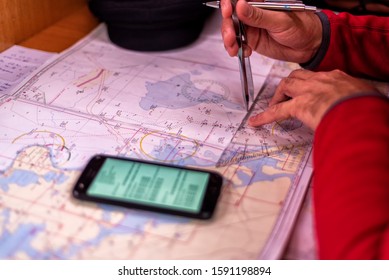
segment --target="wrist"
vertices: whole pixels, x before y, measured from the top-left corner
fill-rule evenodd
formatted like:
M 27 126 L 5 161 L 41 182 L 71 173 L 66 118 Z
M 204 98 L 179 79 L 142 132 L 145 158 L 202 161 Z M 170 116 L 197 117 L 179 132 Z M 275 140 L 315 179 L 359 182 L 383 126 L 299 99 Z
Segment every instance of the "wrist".
M 318 14 L 315 13 L 313 16 L 313 22 L 314 20 L 313 29 L 312 51 L 311 49 L 312 54 L 310 58 L 310 60 L 316 55 L 322 44 L 323 40 L 323 26 L 322 22 L 319 17 Z
M 319 65 L 323 59 L 328 49 L 330 41 L 330 25 L 328 17 L 325 13 L 320 12 L 315 14 L 314 15 L 316 24 L 314 24 L 314 37 L 312 41 L 311 50 L 311 55 L 306 62 L 300 64 L 300 66 L 306 69 L 311 70 L 315 70 Z

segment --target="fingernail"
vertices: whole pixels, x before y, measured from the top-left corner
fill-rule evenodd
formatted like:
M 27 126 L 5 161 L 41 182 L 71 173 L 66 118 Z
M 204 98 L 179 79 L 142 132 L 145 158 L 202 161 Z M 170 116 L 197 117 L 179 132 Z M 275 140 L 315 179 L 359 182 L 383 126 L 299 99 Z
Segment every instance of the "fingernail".
M 252 116 L 254 117 L 250 117 L 248 120 L 248 124 L 250 125 L 254 125 L 253 124 L 255 121 L 255 116 Z

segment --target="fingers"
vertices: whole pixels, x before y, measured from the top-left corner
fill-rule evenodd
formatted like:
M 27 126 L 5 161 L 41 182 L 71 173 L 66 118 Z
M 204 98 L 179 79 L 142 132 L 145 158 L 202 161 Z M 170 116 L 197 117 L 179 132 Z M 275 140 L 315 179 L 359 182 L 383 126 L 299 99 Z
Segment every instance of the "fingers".
M 318 73 L 316 72 L 315 72 L 303 69 L 298 69 L 291 72 L 288 77 L 293 78 L 305 80 L 310 79 L 316 75 Z
M 270 107 L 265 111 L 255 116 L 249 118 L 248 123 L 250 125 L 255 127 L 270 123 L 276 121 L 287 119 L 291 117 L 291 113 L 293 110 L 294 102 L 293 103 L 292 100 L 286 102 L 277 104 Z
M 270 102 L 269 101 L 269 106 L 272 106 L 278 103 L 286 101 L 293 97 L 295 95 L 288 89 L 293 88 L 295 88 L 296 81 L 297 80 L 292 78 L 286 77 L 288 78 L 283 78 L 280 82 Z
M 276 121 L 281 121 L 293 117 L 297 117 L 312 129 L 314 130 L 318 122 L 316 119 L 312 118 L 313 115 L 310 111 L 311 107 L 310 104 L 313 97 L 307 94 L 312 92 L 312 83 L 311 81 L 317 73 L 306 70 L 300 69 L 291 72 L 289 76 L 281 80 L 272 99 L 269 104 L 269 108 L 265 111 L 257 115 L 252 117 L 248 120 L 248 124 L 256 127 Z
M 317 114 L 317 110 L 315 106 L 311 109 L 309 105 L 311 100 L 306 101 L 301 98 L 296 99 L 292 99 L 285 102 L 279 103 L 269 107 L 267 110 L 249 118 L 248 123 L 251 126 L 257 127 L 274 122 L 285 120 L 291 118 L 296 118 L 303 122 L 305 125 L 313 130 L 315 130 L 319 123 L 323 114 L 323 113 Z M 320 111 L 324 112 L 323 110 Z
M 224 46 L 227 52 L 230 56 L 236 56 L 238 52 L 239 48 L 239 46 L 236 40 L 236 36 L 234 27 L 233 26 L 233 22 L 231 17 L 227 17 L 229 18 L 223 18 L 221 32 L 224 44 Z
M 231 0 L 221 0 L 220 2 L 220 6 L 223 19 L 224 18 L 228 18 L 232 16 L 233 9 L 232 8 Z
M 237 1 L 236 7 L 235 7 L 238 18 L 247 25 L 246 32 L 249 34 L 250 26 L 254 27 L 255 32 L 253 32 L 255 36 L 247 36 L 249 41 L 253 42 L 254 45 L 258 43 L 257 34 L 257 28 L 261 28 L 277 30 L 281 30 L 279 27 L 282 18 L 286 19 L 285 15 L 282 13 L 271 11 L 254 8 L 245 1 Z M 238 44 L 236 40 L 236 36 L 232 18 L 233 8 L 230 0 L 221 0 L 220 4 L 222 16 L 223 18 L 221 31 L 225 49 L 230 56 L 236 56 L 238 52 L 239 48 Z M 250 56 L 253 50 L 249 43 L 248 47 L 245 51 L 244 56 Z
M 313 72 L 305 70 L 295 70 L 286 78 L 282 79 L 270 104 L 270 107 L 265 111 L 249 119 L 248 124 L 254 126 L 259 126 L 276 121 L 283 120 L 292 117 L 298 119 L 313 130 L 318 126 L 325 113 L 335 104 L 342 99 L 355 96 L 364 92 L 376 91 L 371 85 L 361 80 L 352 77 L 338 70 L 327 72 Z
M 236 41 L 236 36 L 232 18 L 233 9 L 232 7 L 231 0 L 221 0 L 220 3 L 222 18 L 223 16 L 222 23 L 221 32 L 224 43 L 225 48 L 230 56 L 236 56 L 238 52 L 239 47 Z
M 250 26 L 268 30 L 273 31 L 284 29 L 283 23 L 288 22 L 289 24 L 289 16 L 287 16 L 287 13 L 281 13 L 276 11 L 272 11 L 258 8 L 256 8 L 250 5 L 245 1 L 238 1 L 236 5 L 236 12 L 239 19 L 245 24 Z
M 284 13 L 254 8 L 245 1 L 237 1 L 235 8 L 236 14 L 241 21 L 246 25 L 246 34 L 252 33 L 247 36 L 249 42 L 248 47 L 245 51 L 244 56 L 250 56 L 253 50 L 253 46 L 258 45 L 258 28 L 263 29 L 267 29 L 270 31 L 280 31 L 284 30 L 286 25 L 290 24 L 290 18 Z M 233 11 L 234 11 L 230 0 L 221 0 L 220 4 L 222 16 L 223 18 L 221 31 L 226 51 L 231 56 L 236 56 L 239 49 L 238 43 L 236 41 L 236 36 L 232 17 Z
M 283 78 L 276 89 L 275 93 L 270 102 L 269 101 L 269 106 L 272 106 L 278 103 L 288 100 L 304 93 L 303 89 L 306 85 L 305 81 L 311 79 L 315 74 L 314 72 L 302 69 L 298 69 L 291 72 L 289 76 L 285 78 Z

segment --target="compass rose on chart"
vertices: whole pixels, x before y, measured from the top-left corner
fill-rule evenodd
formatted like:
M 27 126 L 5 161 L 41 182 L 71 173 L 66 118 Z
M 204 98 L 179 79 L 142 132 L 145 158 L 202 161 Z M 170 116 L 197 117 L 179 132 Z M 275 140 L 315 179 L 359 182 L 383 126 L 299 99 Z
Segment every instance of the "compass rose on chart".
M 197 141 L 184 136 L 183 135 L 169 134 L 157 132 L 151 132 L 142 137 L 140 144 L 140 148 L 143 154 L 149 158 L 160 161 L 169 162 L 177 162 L 191 157 L 195 155 L 199 149 L 200 145 Z
M 196 79 L 198 80 L 193 80 L 193 84 L 191 86 L 187 85 L 183 85 L 181 94 L 191 101 L 195 102 L 214 103 L 221 103 L 227 100 L 230 93 L 228 87 L 217 81 L 206 79 Z
M 34 130 L 22 134 L 15 138 L 12 142 L 14 144 L 24 144 L 27 146 L 31 146 L 32 144 L 45 147 L 50 150 L 50 154 L 54 163 L 60 166 L 70 160 L 71 156 L 71 152 L 67 146 L 65 140 L 63 136 L 57 133 L 49 131 L 43 130 Z

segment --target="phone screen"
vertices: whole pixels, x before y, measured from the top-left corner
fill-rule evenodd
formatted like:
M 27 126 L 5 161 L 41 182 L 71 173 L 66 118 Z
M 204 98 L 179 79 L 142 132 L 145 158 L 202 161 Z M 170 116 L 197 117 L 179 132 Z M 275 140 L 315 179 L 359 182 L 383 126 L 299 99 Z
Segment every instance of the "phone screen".
M 202 204 L 210 176 L 208 173 L 199 171 L 174 168 L 167 166 L 162 166 L 151 164 L 136 162 L 107 158 L 96 176 L 87 190 L 87 195 L 104 198 L 109 198 L 117 200 L 164 208 L 172 210 L 179 210 L 192 213 L 199 213 L 201 209 Z

